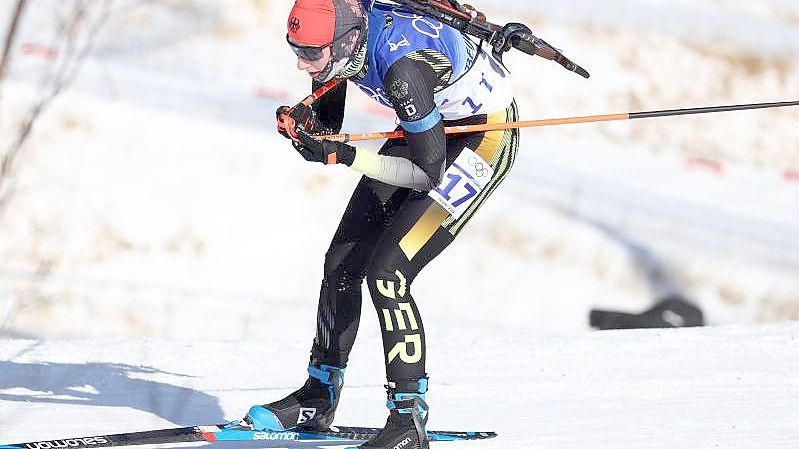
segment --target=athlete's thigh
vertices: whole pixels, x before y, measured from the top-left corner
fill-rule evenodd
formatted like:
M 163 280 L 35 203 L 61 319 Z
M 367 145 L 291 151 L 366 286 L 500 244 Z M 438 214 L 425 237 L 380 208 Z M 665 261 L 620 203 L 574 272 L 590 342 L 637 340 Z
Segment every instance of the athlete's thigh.
M 453 240 L 453 236 L 441 227 L 441 220 L 434 214 L 430 214 L 432 207 L 435 203 L 427 193 L 414 191 L 410 193 L 396 213 L 377 242 L 371 263 L 371 268 L 383 272 L 379 275 L 392 274 L 399 270 L 406 279 L 410 283 L 426 265 L 443 251 Z
M 340 266 L 346 267 L 353 276 L 361 277 L 365 276 L 367 265 L 372 255 L 375 245 L 382 235 L 410 193 L 409 189 L 389 185 L 364 176 L 358 183 L 342 216 L 327 253 L 325 265 L 326 272 L 331 272 Z

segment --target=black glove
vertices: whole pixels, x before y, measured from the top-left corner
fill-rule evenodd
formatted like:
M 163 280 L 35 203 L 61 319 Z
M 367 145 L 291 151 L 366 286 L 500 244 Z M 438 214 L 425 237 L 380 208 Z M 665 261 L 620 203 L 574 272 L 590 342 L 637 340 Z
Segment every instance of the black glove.
M 297 128 L 297 133 L 299 138 L 299 142 L 295 142 L 295 147 L 305 160 L 312 162 L 319 162 L 327 165 L 332 164 L 340 163 L 351 166 L 355 158 L 356 148 L 341 142 L 326 140 L 317 140 L 311 135 L 301 128 Z
M 287 120 L 289 113 L 291 109 L 289 106 L 279 106 L 276 111 L 277 127 L 277 131 L 286 138 L 291 139 L 291 138 L 287 132 Z
M 277 129 L 280 134 L 289 139 L 296 141 L 299 139 L 296 130 L 301 127 L 307 132 L 311 134 L 318 134 L 324 132 L 324 127 L 317 117 L 312 108 L 301 103 L 292 108 L 288 106 L 281 106 L 276 110 L 277 124 Z

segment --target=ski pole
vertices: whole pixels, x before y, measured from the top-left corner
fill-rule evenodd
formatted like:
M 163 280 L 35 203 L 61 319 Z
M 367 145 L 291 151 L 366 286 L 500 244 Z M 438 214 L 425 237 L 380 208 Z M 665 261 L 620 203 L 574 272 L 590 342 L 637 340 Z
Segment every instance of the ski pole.
M 287 110 L 277 117 L 278 125 L 278 129 L 292 130 L 296 127 L 294 119 L 290 117 L 289 112 L 293 109 L 301 105 L 310 106 L 336 87 L 345 80 L 334 78 L 316 90 L 292 108 Z M 293 135 L 293 131 L 288 133 Z
M 344 80 L 342 79 L 336 79 L 334 78 L 326 83 L 304 99 L 297 105 L 302 104 L 306 106 L 310 106 L 336 87 Z
M 445 127 L 445 135 L 451 135 L 514 129 L 583 123 L 615 121 L 711 113 L 784 107 L 799 106 L 799 100 L 789 102 L 763 103 L 752 104 L 667 110 L 627 113 L 546 119 L 530 121 L 524 121 Z M 342 134 L 317 136 L 317 140 L 326 140 L 344 142 L 352 142 L 383 139 L 400 139 L 405 137 L 405 133 L 402 129 L 398 131 L 357 134 Z

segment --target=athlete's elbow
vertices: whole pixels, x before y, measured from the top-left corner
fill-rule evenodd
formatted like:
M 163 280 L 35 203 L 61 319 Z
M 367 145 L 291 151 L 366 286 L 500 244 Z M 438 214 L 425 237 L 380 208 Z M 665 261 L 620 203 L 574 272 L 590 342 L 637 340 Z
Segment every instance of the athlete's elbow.
M 428 192 L 433 190 L 439 186 L 441 182 L 430 178 L 428 178 L 426 182 L 421 186 L 420 191 Z
M 433 190 L 438 187 L 441 183 L 443 179 L 445 171 L 445 161 L 442 161 L 438 170 L 430 170 L 426 171 L 427 176 L 426 181 L 424 188 L 425 191 L 429 191 Z

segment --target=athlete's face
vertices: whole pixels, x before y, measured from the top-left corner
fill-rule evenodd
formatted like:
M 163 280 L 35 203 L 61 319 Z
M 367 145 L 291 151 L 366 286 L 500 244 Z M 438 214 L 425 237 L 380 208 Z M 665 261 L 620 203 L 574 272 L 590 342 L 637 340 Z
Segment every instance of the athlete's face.
M 329 45 L 321 49 L 321 58 L 314 60 L 308 60 L 299 55 L 297 57 L 297 66 L 298 70 L 304 70 L 313 78 L 317 78 L 327 66 L 331 57 L 331 49 Z

